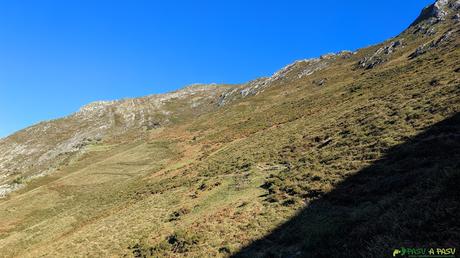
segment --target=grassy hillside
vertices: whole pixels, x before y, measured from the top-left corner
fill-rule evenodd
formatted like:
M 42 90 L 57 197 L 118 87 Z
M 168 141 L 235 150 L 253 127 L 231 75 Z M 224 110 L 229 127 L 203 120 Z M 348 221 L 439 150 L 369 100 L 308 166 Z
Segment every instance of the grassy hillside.
M 202 112 L 195 112 L 179 102 L 168 102 L 167 108 L 177 114 L 169 122 L 147 130 L 131 130 L 90 142 L 79 152 L 58 166 L 54 173 L 30 181 L 25 187 L 0 200 L 0 257 L 351 257 L 388 257 L 393 249 L 402 246 L 436 246 L 459 247 L 460 226 L 456 216 L 459 212 L 460 156 L 460 63 L 460 24 L 449 16 L 445 21 L 433 23 L 426 21 L 419 22 L 394 39 L 356 52 L 324 57 L 315 62 L 327 62 L 324 67 L 304 76 L 311 63 L 299 62 L 283 71 L 279 79 L 273 80 L 262 90 L 247 96 L 227 94 L 232 100 L 221 106 L 212 98 L 200 107 Z

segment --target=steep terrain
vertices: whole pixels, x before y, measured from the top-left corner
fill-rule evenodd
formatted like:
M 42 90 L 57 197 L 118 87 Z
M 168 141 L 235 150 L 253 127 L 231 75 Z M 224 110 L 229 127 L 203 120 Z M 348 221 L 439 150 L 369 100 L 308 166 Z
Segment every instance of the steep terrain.
M 439 0 L 424 10 L 411 26 L 398 36 L 378 45 L 352 52 L 347 51 L 292 63 L 268 78 L 262 78 L 240 85 L 193 85 L 172 93 L 115 101 L 91 103 L 70 116 L 32 126 L 0 141 L 0 214 L 0 257 L 104 257 L 109 256 L 144 257 L 386 257 L 399 246 L 460 247 L 459 203 L 460 165 L 460 62 L 460 1 Z
M 46 175 L 67 164 L 75 157 L 85 152 L 85 146 L 97 143 L 104 139 L 130 135 L 135 139 L 143 135 L 150 130 L 172 124 L 176 121 L 182 121 L 213 109 L 216 99 L 229 87 L 224 85 L 192 85 L 181 90 L 166 94 L 149 96 L 141 98 L 116 101 L 103 101 L 92 103 L 83 107 L 76 113 L 64 118 L 41 123 L 21 131 L 0 141 L 0 169 L 2 177 L 0 184 L 15 179 L 17 184 L 5 184 L 0 187 L 0 196 L 6 195 L 8 191 L 18 187 L 26 181 Z

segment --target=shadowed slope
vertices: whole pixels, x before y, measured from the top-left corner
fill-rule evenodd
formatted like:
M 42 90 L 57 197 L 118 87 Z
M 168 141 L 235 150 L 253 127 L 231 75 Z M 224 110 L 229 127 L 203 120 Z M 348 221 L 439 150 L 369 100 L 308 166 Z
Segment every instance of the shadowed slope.
M 455 217 L 460 211 L 460 126 L 460 113 L 452 117 L 436 124 L 424 132 L 402 144 L 393 148 L 380 160 L 347 179 L 332 191 L 309 205 L 296 216 L 265 237 L 242 249 L 235 257 L 388 257 L 393 248 L 405 247 L 458 247 L 460 243 L 460 221 Z
M 287 66 L 269 78 L 263 78 L 238 86 L 195 85 L 174 93 L 108 103 L 95 103 L 84 107 L 78 115 L 36 125 L 0 142 L 0 180 L 0 194 L 4 182 L 9 186 L 23 186 L 0 201 L 0 257 L 227 257 L 247 246 L 238 256 L 286 257 L 387 256 L 393 247 L 419 245 L 456 245 L 458 228 L 452 218 L 457 214 L 456 187 L 458 176 L 458 115 L 460 111 L 460 47 L 460 32 L 456 18 L 458 9 L 450 9 L 447 16 L 435 23 L 423 20 L 397 37 L 369 48 L 299 61 Z M 40 167 L 35 161 L 51 148 L 58 159 L 46 154 Z M 44 167 L 56 169 L 39 177 L 34 176 Z M 11 168 L 33 164 L 33 169 L 15 170 Z M 104 132 L 101 138 L 89 135 Z M 99 122 L 114 127 L 99 127 Z

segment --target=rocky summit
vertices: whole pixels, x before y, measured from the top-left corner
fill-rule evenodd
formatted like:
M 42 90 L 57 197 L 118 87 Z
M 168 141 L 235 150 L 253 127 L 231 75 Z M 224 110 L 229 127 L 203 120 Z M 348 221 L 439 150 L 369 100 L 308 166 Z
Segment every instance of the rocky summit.
M 0 140 L 0 257 L 386 257 L 400 247 L 460 248 L 460 113 L 460 0 L 439 0 L 421 11 L 420 16 L 401 34 L 382 43 L 354 51 L 345 51 L 297 61 L 266 77 L 238 85 L 194 84 L 174 92 L 135 98 L 91 103 L 66 117 L 34 125 Z

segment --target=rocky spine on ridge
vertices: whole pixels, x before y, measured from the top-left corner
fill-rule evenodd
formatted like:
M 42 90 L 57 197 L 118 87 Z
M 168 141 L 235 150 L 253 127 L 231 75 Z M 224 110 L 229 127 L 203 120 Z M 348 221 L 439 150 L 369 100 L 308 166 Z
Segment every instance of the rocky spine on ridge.
M 84 151 L 86 146 L 96 143 L 108 137 L 136 132 L 140 135 L 146 131 L 170 124 L 172 120 L 182 116 L 186 117 L 196 115 L 208 111 L 208 106 L 215 102 L 217 98 L 229 86 L 212 84 L 195 84 L 170 93 L 151 95 L 139 98 L 125 99 L 114 101 L 97 101 L 84 106 L 77 112 L 64 118 L 43 122 L 20 131 L 0 140 L 0 198 L 15 190 L 20 189 L 21 185 L 37 177 L 48 175 Z M 190 110 L 188 113 L 183 110 Z
M 413 27 L 416 28 L 414 33 L 422 32 L 424 34 L 433 34 L 433 30 L 430 26 L 450 18 L 458 20 L 460 16 L 458 12 L 460 9 L 460 0 L 439 0 L 434 3 L 424 8 L 416 20 L 411 24 L 409 28 Z

